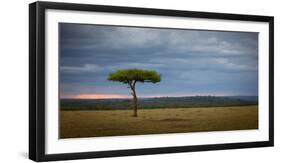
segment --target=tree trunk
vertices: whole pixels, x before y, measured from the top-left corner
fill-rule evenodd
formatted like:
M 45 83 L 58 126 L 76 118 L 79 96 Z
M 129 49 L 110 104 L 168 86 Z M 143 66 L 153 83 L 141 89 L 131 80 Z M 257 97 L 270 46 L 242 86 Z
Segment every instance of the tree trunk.
M 133 97 L 134 109 L 134 115 L 132 116 L 137 117 L 137 97 L 135 91 L 134 91 L 133 95 L 134 93 Z
M 132 91 L 133 101 L 133 106 L 134 112 L 133 116 L 136 117 L 138 116 L 137 111 L 138 107 L 137 109 L 138 105 L 137 107 L 138 103 L 135 87 L 136 81 L 133 81 L 133 82 L 129 84 Z

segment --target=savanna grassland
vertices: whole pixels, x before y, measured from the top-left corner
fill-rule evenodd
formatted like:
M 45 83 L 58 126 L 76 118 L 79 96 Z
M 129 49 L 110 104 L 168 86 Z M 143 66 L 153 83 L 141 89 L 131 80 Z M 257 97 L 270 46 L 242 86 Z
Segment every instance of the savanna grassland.
M 213 131 L 239 130 L 252 129 L 258 129 L 258 105 L 249 105 L 245 106 L 236 106 L 214 107 L 179 108 L 140 109 L 138 112 L 138 117 L 132 117 L 132 110 L 60 110 L 60 138 L 74 138 L 89 137 L 112 136 L 135 135 L 153 134 L 176 133 L 194 132 Z

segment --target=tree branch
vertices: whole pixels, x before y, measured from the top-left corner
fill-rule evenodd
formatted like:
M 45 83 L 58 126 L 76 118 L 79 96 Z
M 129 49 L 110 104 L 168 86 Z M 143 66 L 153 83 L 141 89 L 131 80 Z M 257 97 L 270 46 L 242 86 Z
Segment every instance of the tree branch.
M 137 80 L 134 80 L 132 85 L 135 90 L 135 87 Z
M 131 89 L 133 90 L 133 88 L 132 81 L 128 81 L 128 83 Z

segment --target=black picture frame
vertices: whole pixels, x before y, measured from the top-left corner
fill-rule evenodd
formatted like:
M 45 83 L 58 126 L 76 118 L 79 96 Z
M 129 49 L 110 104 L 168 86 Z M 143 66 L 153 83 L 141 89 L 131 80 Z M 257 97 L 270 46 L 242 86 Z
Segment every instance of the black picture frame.
M 144 155 L 151 154 L 172 153 L 198 151 L 218 150 L 227 149 L 263 147 L 274 146 L 274 113 L 273 109 L 274 105 L 274 52 L 274 17 L 269 16 L 245 15 L 203 12 L 185 11 L 160 9 L 144 8 L 124 7 L 81 4 L 47 2 L 35 2 L 29 5 L 29 159 L 36 161 L 50 161 L 61 160 L 82 159 L 91 158 L 112 157 L 121 156 Z M 48 9 L 78 11 L 87 11 L 131 14 L 152 15 L 199 18 L 248 21 L 261 22 L 269 22 L 269 96 L 269 140 L 256 142 L 237 143 L 189 146 L 161 147 L 142 149 L 119 150 L 105 151 L 76 153 L 48 154 L 45 153 L 45 91 L 46 90 L 45 83 L 45 39 L 46 35 L 45 30 L 45 11 Z

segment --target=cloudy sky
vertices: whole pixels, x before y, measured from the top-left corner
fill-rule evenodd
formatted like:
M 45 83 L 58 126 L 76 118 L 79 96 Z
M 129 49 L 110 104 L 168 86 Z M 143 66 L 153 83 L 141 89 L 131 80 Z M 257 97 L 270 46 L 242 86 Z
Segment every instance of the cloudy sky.
M 258 95 L 258 33 L 209 31 L 148 28 L 106 26 L 98 25 L 66 24 L 62 23 L 59 25 L 60 35 L 60 96 L 63 98 L 122 98 L 130 97 L 130 91 L 125 84 L 109 81 L 107 81 L 108 74 L 119 69 L 136 68 L 154 70 L 158 71 L 162 77 L 162 82 L 155 84 L 147 83 L 143 84 L 141 83 L 137 84 L 137 96 L 144 97 L 179 96 L 206 95 L 214 95 L 218 96 L 229 95 Z

